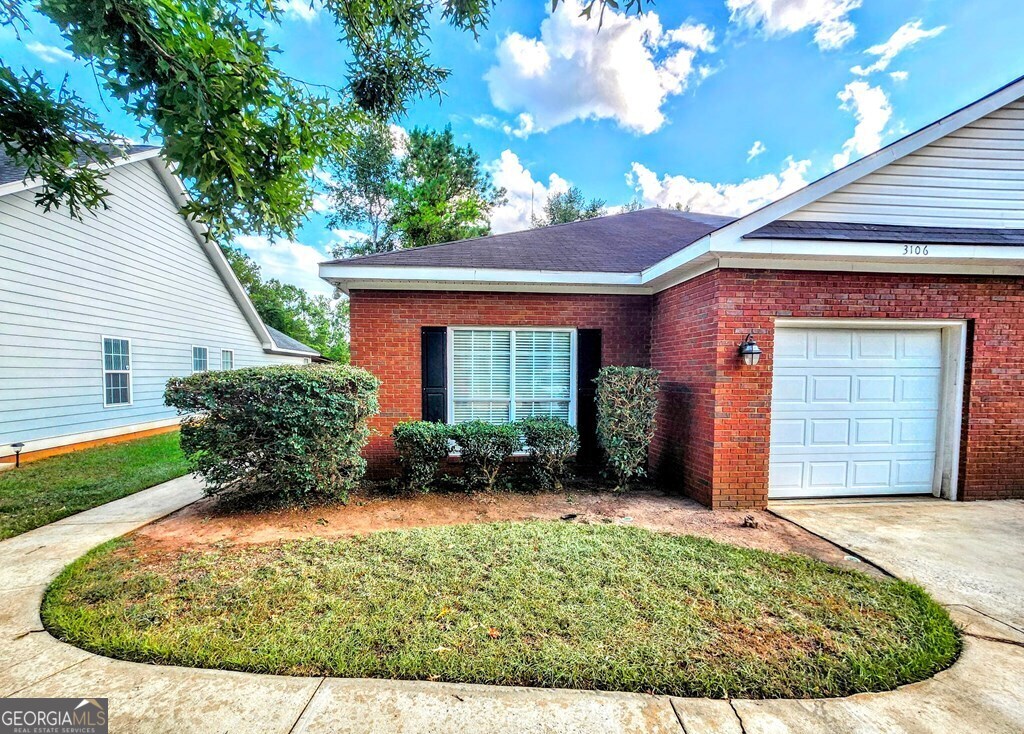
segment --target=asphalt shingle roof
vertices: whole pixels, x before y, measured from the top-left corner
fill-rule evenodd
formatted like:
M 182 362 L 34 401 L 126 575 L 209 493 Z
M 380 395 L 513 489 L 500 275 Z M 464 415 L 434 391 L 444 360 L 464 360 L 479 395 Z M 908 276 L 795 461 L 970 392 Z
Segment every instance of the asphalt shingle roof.
M 446 267 L 585 272 L 638 272 L 683 249 L 707 234 L 736 220 L 731 217 L 691 213 L 668 209 L 646 209 L 583 221 L 418 248 L 331 261 L 336 264 L 371 267 L 381 266 Z
M 306 352 L 312 354 L 320 354 L 317 350 L 295 339 L 268 325 L 266 327 L 278 348 L 290 351 Z
M 949 227 L 894 225 L 787 220 L 778 220 L 745 235 L 743 239 L 780 239 L 879 242 L 919 244 L 1017 245 L 1024 245 L 1024 229 L 969 228 Z
M 26 170 L 24 166 L 17 164 L 0 148 L 0 185 L 18 182 L 24 180 Z M 142 145 L 132 145 L 123 150 L 126 156 L 141 152 L 154 149 L 158 146 Z M 79 163 L 85 163 L 84 157 Z

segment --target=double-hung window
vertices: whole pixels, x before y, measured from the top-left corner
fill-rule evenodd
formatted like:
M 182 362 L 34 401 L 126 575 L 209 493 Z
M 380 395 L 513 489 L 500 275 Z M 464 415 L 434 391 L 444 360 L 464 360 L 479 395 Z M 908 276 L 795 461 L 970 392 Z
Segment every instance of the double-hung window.
M 230 370 L 234 368 L 234 351 L 225 349 L 221 351 L 221 368 L 224 370 Z
M 550 416 L 576 423 L 575 387 L 576 331 L 569 329 L 494 328 L 470 328 L 454 327 L 449 330 L 450 422 L 455 423 L 478 420 L 494 423 L 505 423 L 532 416 Z
M 129 339 L 102 337 L 103 361 L 103 373 L 104 407 L 110 407 L 130 405 L 132 401 L 131 366 L 131 344 Z
M 208 348 L 204 347 L 192 346 L 192 372 L 202 372 L 207 371 L 209 367 L 208 352 Z

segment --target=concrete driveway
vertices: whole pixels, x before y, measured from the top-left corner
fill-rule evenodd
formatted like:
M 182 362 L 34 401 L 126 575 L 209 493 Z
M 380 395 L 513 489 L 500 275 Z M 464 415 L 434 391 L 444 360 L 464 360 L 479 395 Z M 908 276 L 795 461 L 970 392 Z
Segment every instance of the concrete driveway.
M 773 503 L 769 510 L 859 555 L 897 577 L 919 583 L 938 601 L 947 606 L 957 621 L 971 634 L 1024 643 L 1024 500 L 959 503 L 929 498 L 910 500 L 793 501 Z

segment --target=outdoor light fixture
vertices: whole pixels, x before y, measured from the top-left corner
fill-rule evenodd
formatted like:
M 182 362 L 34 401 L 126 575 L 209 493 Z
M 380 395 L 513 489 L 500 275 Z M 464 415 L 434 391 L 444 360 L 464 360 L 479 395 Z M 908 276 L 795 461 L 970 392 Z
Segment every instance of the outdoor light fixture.
M 762 351 L 752 337 L 752 333 L 748 333 L 747 337 L 741 344 L 738 351 L 745 365 L 750 366 L 758 364 Z
M 20 442 L 11 444 L 11 448 L 15 449 L 14 450 L 15 456 L 15 468 L 20 468 L 20 453 L 24 446 L 24 444 Z

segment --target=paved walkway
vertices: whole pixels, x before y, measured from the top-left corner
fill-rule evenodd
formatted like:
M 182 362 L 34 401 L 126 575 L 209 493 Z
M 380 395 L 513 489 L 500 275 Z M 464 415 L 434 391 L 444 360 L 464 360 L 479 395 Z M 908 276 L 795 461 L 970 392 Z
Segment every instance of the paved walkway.
M 787 732 L 927 732 L 1016 733 L 1024 730 L 1024 647 L 970 636 L 960 662 L 934 678 L 893 692 L 819 701 L 721 701 L 622 694 L 376 680 L 284 677 L 147 665 L 106 659 L 58 642 L 42 630 L 38 612 L 45 585 L 66 565 L 97 544 L 127 532 L 196 500 L 202 494 L 196 481 L 184 477 L 0 543 L 0 695 L 26 697 L 109 697 L 112 732 L 397 732 L 533 733 L 664 732 L 691 734 L 783 734 Z

